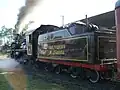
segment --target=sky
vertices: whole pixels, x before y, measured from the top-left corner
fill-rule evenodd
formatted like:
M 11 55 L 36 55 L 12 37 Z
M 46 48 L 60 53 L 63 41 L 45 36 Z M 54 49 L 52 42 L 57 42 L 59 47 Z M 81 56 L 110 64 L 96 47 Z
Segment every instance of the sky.
M 24 0 L 0 0 L 0 27 L 4 25 L 7 27 L 14 27 L 15 24 L 17 19 L 17 15 L 19 12 L 20 7 L 24 5 Z
M 51 24 L 59 26 L 63 25 L 62 24 L 62 17 L 60 16 L 64 16 L 64 22 L 65 24 L 71 22 L 85 18 L 86 13 L 88 16 L 89 17 L 103 13 L 113 10 L 114 10 L 116 0 L 42 0 L 42 1 L 38 3 L 38 4 L 31 13 L 28 14 L 25 19 L 20 26 L 21 28 L 30 21 L 34 21 L 34 25 L 33 23 L 29 28 L 35 28 L 41 25 L 42 24 Z M 24 5 L 25 0 L 1 0 L 0 5 L 0 27 L 4 25 L 6 25 L 8 27 L 14 27 L 15 24 L 17 20 L 17 15 L 19 12 L 19 8 Z

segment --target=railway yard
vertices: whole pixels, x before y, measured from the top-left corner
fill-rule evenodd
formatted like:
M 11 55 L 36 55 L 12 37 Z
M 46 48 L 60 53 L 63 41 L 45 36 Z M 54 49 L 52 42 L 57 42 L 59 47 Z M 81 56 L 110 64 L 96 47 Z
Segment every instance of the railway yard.
M 36 13 L 36 14 L 40 20 L 34 20 L 27 18 L 30 15 L 34 16 L 32 13 L 38 9 L 41 15 L 48 14 L 46 13 L 41 13 L 41 10 L 46 12 L 50 9 L 42 9 L 43 5 L 43 0 L 41 5 L 41 0 L 24 0 L 26 6 L 22 6 L 19 11 L 18 16 L 17 22 L 14 26 L 14 28 L 7 28 L 5 25 L 1 27 L 0 36 L 1 43 L 0 48 L 0 90 L 120 90 L 120 0 L 117 1 L 116 4 L 114 2 L 114 10 L 97 15 L 88 16 L 90 11 L 95 11 L 89 8 L 88 11 L 84 10 L 80 10 L 87 12 L 84 19 L 77 18 L 70 13 L 71 18 L 76 18 L 75 20 L 69 20 L 64 22 L 64 14 L 62 17 L 62 26 L 57 25 L 57 19 L 55 20 L 55 24 L 49 23 L 51 21 L 54 21 L 55 17 L 53 18 L 49 16 L 54 16 L 54 15 L 48 15 L 51 20 L 45 18 L 44 23 L 46 19 L 47 24 L 43 23 L 40 15 Z M 53 5 L 49 3 L 52 6 L 56 6 L 56 11 L 53 10 L 55 15 L 58 7 L 56 3 Z M 26 24 L 26 17 L 29 22 L 30 23 Z M 90 6 L 86 5 L 89 1 L 85 2 L 85 5 L 89 7 Z M 74 10 L 69 8 L 71 11 L 78 10 L 73 8 Z M 100 11 L 95 6 L 96 10 L 96 11 Z M 67 8 L 69 4 L 67 1 Z M 37 5 L 42 7 L 38 8 Z M 78 8 L 77 6 L 79 12 L 82 13 Z M 33 5 L 28 3 L 33 3 Z M 50 13 L 52 13 L 51 8 Z M 10 9 L 6 11 L 11 11 Z M 78 13 L 70 12 L 76 14 Z M 11 20 L 6 20 L 9 21 Z

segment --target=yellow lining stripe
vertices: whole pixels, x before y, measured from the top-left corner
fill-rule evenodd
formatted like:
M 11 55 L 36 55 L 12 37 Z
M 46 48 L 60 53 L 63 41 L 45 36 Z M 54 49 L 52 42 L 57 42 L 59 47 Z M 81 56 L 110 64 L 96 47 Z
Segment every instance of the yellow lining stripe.
M 46 57 L 40 57 L 38 58 L 45 59 L 50 59 L 59 60 L 57 59 L 62 60 L 64 60 L 73 61 L 71 60 L 76 61 L 87 61 L 89 60 L 84 60 L 72 59 L 68 59 L 62 58 L 58 58 Z

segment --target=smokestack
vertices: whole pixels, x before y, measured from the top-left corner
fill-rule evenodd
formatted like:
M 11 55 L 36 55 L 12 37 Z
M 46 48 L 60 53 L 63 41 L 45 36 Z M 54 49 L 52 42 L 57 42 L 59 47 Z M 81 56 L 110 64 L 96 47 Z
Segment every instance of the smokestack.
M 116 27 L 116 40 L 117 44 L 116 42 L 117 46 L 117 50 L 116 48 L 117 52 L 117 67 L 118 75 L 117 73 L 118 77 L 116 78 L 120 79 L 120 0 L 119 0 L 116 2 L 115 9 L 115 13 Z
M 19 28 L 19 27 L 22 22 L 25 18 L 33 9 L 38 3 L 38 2 L 42 0 L 26 0 L 25 2 L 25 6 L 22 6 L 19 11 L 17 22 L 15 26 L 16 29 L 16 26 L 18 30 Z

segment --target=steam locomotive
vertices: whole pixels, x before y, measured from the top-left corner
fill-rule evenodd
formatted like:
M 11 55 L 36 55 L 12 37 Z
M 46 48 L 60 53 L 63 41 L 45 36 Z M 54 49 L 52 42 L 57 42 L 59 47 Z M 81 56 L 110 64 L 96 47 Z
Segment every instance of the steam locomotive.
M 22 56 L 24 57 L 24 55 L 27 56 L 27 61 L 30 62 L 39 63 L 37 62 L 44 64 L 43 66 L 40 64 L 46 71 L 53 71 L 57 74 L 59 74 L 63 71 L 65 71 L 69 73 L 73 78 L 77 78 L 78 77 L 85 78 L 82 76 L 84 76 L 89 79 L 92 83 L 96 83 L 97 82 L 101 79 L 115 79 L 120 80 L 120 46 L 119 48 L 120 42 L 120 37 L 119 33 L 120 29 L 120 17 L 119 19 L 120 13 L 120 0 L 118 0 L 115 6 L 116 27 L 116 30 L 114 30 L 103 28 L 97 27 L 91 24 L 87 24 L 76 22 L 71 23 L 66 25 L 62 27 L 58 27 L 53 25 L 42 25 L 36 29 L 28 32 L 27 31 L 25 36 L 26 38 L 26 49 L 22 50 L 26 52 L 22 52 Z M 13 49 L 11 56 L 13 55 L 14 58 L 15 52 L 16 52 L 20 51 L 15 49 L 17 48 L 15 47 L 14 46 L 19 46 L 17 49 L 22 49 L 20 45 L 14 45 L 19 43 L 13 43 Z
M 110 79 L 114 77 L 114 73 L 112 72 L 116 72 L 116 31 L 110 29 L 100 28 L 92 24 L 88 24 L 82 23 L 78 21 L 79 22 L 75 22 L 59 27 L 52 25 L 42 25 L 38 28 L 35 30 L 33 30 L 26 32 L 26 38 L 27 56 L 29 57 L 28 61 L 32 61 L 44 63 L 44 67 L 46 71 L 53 71 L 57 74 L 59 74 L 63 71 L 65 71 L 69 73 L 73 78 L 82 77 L 82 78 L 86 77 L 88 78 L 90 82 L 95 83 L 99 81 L 101 79 L 106 79 L 110 78 Z

